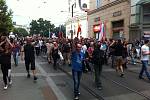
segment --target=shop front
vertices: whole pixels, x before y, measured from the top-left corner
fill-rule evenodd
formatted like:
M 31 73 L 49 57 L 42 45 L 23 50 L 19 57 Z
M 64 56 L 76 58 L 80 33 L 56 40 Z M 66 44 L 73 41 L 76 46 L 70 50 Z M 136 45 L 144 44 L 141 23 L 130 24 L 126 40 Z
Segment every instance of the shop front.
M 99 31 L 101 23 L 104 23 L 105 27 L 105 34 L 107 39 L 112 38 L 116 39 L 120 38 L 118 39 L 126 38 L 128 41 L 129 37 L 129 33 L 130 17 L 130 6 L 129 2 L 126 1 L 128 0 L 117 0 L 113 2 L 103 6 L 90 12 L 88 12 L 88 25 L 89 35 L 90 37 L 94 36 L 92 37 L 97 37 L 97 33 L 101 32 Z

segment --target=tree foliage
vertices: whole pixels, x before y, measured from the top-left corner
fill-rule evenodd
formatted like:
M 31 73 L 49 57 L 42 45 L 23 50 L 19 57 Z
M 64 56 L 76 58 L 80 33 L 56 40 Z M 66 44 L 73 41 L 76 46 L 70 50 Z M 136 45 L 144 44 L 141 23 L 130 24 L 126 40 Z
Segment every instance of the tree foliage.
M 39 20 L 32 20 L 32 22 L 30 24 L 31 28 L 30 26 L 30 33 L 33 34 L 41 34 L 43 36 L 47 36 L 48 38 L 50 30 L 52 33 L 54 31 L 55 25 L 50 23 L 52 22 L 50 21 L 45 20 L 42 18 L 37 19 Z
M 55 32 L 57 37 L 60 31 L 61 32 L 62 32 L 64 37 L 66 37 L 66 33 L 65 35 L 66 31 L 66 27 L 63 25 L 59 25 L 59 27 L 55 27 L 54 30 L 54 34 Z
M 55 25 L 51 23 L 51 21 L 44 20 L 43 18 L 39 18 L 38 20 L 32 20 L 32 22 L 30 24 L 31 28 L 30 26 L 30 34 L 42 34 L 40 35 L 48 37 L 49 35 L 49 31 L 51 33 L 55 33 L 56 35 L 57 37 L 60 31 L 61 33 L 62 31 L 64 38 L 66 36 L 65 33 L 66 29 L 64 25 L 59 25 L 59 27 L 55 27 Z
M 28 35 L 29 35 L 29 34 L 26 29 L 22 28 L 14 28 L 13 33 L 16 34 L 20 37 L 24 36 L 22 37 L 24 37 Z
M 6 1 L 4 0 L 0 0 L 0 33 L 7 33 L 7 34 L 11 31 L 13 27 L 12 18 L 12 12 L 10 9 L 8 12 L 8 6 L 6 5 Z

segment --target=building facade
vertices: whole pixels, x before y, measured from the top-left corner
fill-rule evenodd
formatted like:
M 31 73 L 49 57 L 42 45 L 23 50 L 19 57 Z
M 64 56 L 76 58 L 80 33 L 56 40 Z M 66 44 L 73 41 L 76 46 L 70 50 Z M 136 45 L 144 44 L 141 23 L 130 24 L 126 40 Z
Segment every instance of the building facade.
M 146 38 L 149 39 L 150 37 L 150 0 L 131 0 L 131 10 L 130 25 L 130 40 L 135 40 L 133 39 L 141 40 Z
M 87 32 L 88 34 L 87 22 L 87 15 L 85 14 L 86 15 L 82 15 L 72 18 L 68 19 L 68 21 L 66 23 L 66 37 L 70 38 L 74 38 L 77 37 L 77 32 L 80 25 L 81 31 L 78 35 L 78 37 L 83 36 L 81 37 L 87 38 L 88 36 Z M 74 36 L 71 36 L 71 32 L 72 34 Z
M 88 36 L 88 28 L 87 23 L 88 25 L 87 18 L 87 12 L 83 11 L 81 8 L 82 5 L 86 4 L 84 3 L 88 4 L 89 3 L 89 0 L 68 0 L 68 15 L 70 16 L 65 23 L 66 27 L 66 37 L 70 38 L 74 38 L 78 36 L 77 35 L 78 28 L 80 25 L 81 31 L 79 34 L 79 38 L 81 36 L 85 38 L 89 37 Z M 86 5 L 88 6 L 90 5 L 88 5 Z M 80 4 L 81 2 L 81 5 Z
M 97 33 L 101 32 L 100 31 L 100 27 L 101 23 L 104 23 L 106 35 L 106 38 L 112 38 L 116 39 L 121 38 L 126 38 L 128 41 L 129 37 L 129 33 L 130 17 L 130 0 L 90 0 L 90 11 L 88 13 L 88 36 L 91 37 L 95 37 Z

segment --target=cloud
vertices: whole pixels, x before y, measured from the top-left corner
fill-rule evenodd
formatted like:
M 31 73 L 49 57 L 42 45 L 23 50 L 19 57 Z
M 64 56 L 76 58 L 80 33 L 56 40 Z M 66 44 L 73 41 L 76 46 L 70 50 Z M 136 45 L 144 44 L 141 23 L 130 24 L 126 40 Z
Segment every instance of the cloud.
M 56 23 L 63 22 L 65 21 L 67 17 L 67 13 L 62 13 L 59 11 L 67 11 L 68 9 L 68 5 L 67 1 L 69 0 L 6 0 L 6 2 L 9 8 L 12 9 L 14 17 L 13 19 L 18 23 L 22 24 L 25 23 L 23 24 L 28 24 L 31 19 L 35 19 L 42 18 L 49 20 L 51 20 L 54 24 Z

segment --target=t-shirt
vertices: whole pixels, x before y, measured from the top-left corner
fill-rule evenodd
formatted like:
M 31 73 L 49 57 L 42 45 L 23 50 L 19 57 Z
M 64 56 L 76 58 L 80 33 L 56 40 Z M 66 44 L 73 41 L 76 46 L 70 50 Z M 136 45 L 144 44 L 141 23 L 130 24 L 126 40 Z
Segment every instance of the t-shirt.
M 117 44 L 114 46 L 115 52 L 114 50 L 115 56 L 122 56 L 123 54 L 123 50 L 124 48 L 122 44 Z
M 34 47 L 32 44 L 26 44 L 24 47 L 25 59 L 28 60 L 35 60 L 35 56 Z
M 145 61 L 146 59 L 146 61 L 149 60 L 149 55 L 142 54 L 144 53 L 148 53 L 149 51 L 149 47 L 145 45 L 144 44 L 141 48 L 141 60 Z

